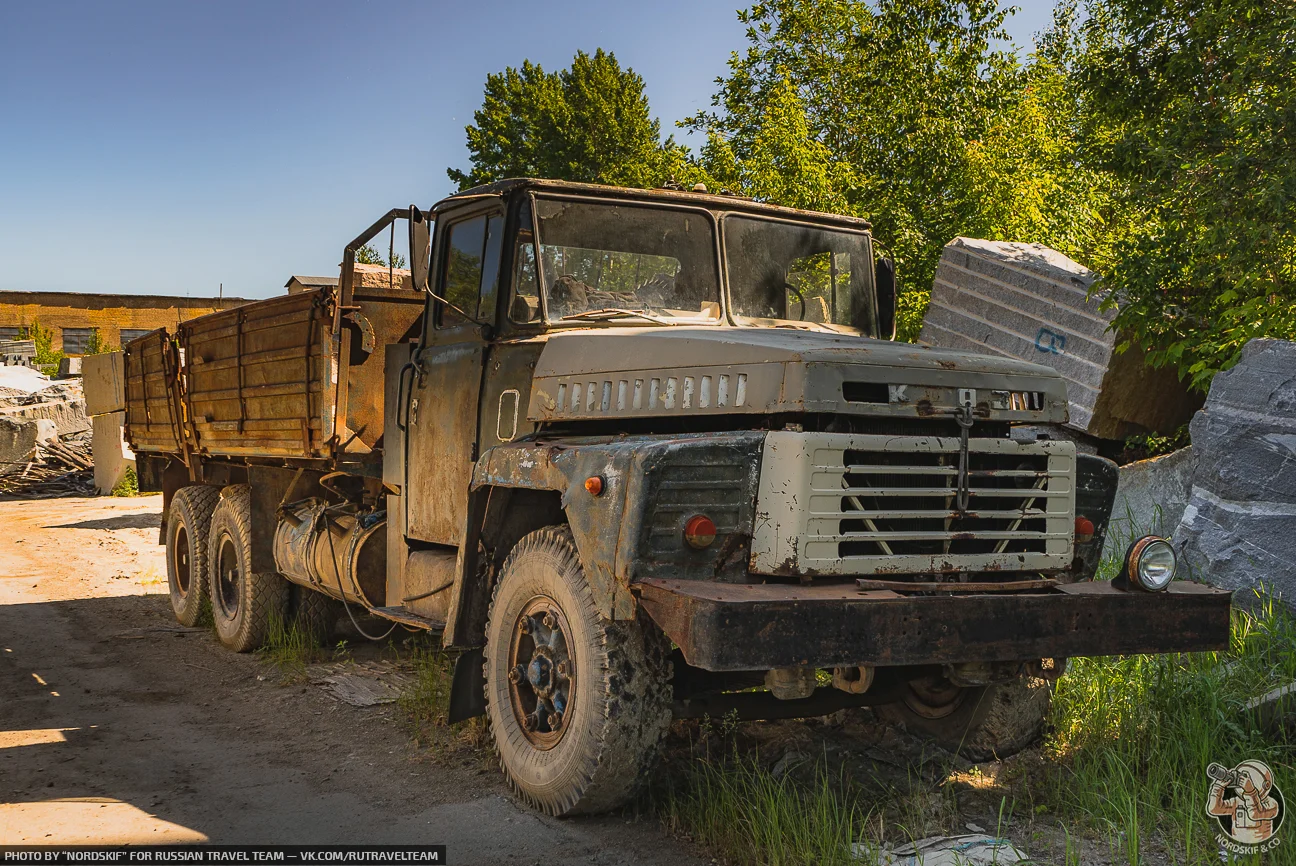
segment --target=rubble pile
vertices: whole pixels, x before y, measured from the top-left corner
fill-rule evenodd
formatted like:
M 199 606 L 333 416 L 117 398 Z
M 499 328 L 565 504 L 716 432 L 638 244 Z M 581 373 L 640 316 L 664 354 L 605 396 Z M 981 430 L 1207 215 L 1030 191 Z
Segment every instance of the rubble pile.
M 0 367 L 0 497 L 42 498 L 94 495 L 90 423 L 86 415 L 81 381 L 76 379 L 52 381 L 27 367 Z

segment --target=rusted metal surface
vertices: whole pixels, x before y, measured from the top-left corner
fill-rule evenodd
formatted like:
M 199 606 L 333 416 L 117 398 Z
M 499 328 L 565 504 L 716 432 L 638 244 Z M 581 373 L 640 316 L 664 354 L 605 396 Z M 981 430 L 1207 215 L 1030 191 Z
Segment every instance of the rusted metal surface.
M 185 354 L 186 399 L 194 445 L 200 453 L 214 455 L 243 455 L 318 458 L 327 456 L 334 431 L 332 379 L 336 363 L 331 351 L 329 320 L 334 306 L 332 289 L 324 289 L 277 297 L 191 320 L 180 327 L 178 337 Z
M 651 579 L 637 584 L 641 605 L 694 666 L 710 670 L 749 670 L 791 665 L 812 665 L 826 668 L 864 664 L 885 666 L 946 663 L 954 658 L 964 662 L 1214 650 L 1228 645 L 1231 594 L 1198 584 L 1176 581 L 1166 593 L 1123 592 L 1106 583 L 1087 582 L 1013 594 L 913 597 L 887 591 L 859 592 L 853 584 L 810 586 L 771 584 L 751 586 L 712 582 Z
M 125 436 L 134 451 L 183 454 L 185 441 L 183 414 L 179 404 L 179 356 L 165 329 L 157 329 L 130 342 L 124 347 L 125 385 Z
M 861 590 L 891 590 L 899 592 L 977 593 L 984 592 L 1013 592 L 1057 586 L 1058 581 L 1050 578 L 1028 580 L 992 582 L 977 581 L 961 582 L 891 581 L 867 579 L 859 579 L 855 582 Z
M 470 481 L 472 477 L 484 344 L 480 338 L 426 347 L 417 360 L 422 368 L 410 390 L 406 447 L 405 494 L 407 537 L 456 547 L 462 540 Z
M 524 488 L 558 491 L 599 610 L 616 620 L 634 616 L 634 600 L 627 587 L 642 575 L 670 575 L 707 579 L 745 579 L 761 441 L 765 434 L 758 431 L 633 437 L 576 437 L 502 444 L 487 451 L 477 463 L 472 488 Z M 700 512 L 716 520 L 719 531 L 714 544 L 699 551 L 683 543 L 684 522 Z M 586 490 L 585 479 L 595 476 L 603 479 L 602 492 L 596 496 Z
M 1120 476 L 1118 467 L 1113 461 L 1093 455 L 1077 454 L 1075 515 L 1089 520 L 1094 528 L 1092 536 L 1087 540 L 1076 539 L 1074 563 L 1067 580 L 1087 580 L 1093 577 L 1099 566 Z

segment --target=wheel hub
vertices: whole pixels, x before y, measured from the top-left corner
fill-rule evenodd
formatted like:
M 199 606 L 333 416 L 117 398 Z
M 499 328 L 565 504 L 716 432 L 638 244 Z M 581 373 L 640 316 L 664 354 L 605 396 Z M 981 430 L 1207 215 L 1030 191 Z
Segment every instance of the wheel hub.
M 217 564 L 218 590 L 217 594 L 224 614 L 232 619 L 237 614 L 239 601 L 239 576 L 238 552 L 233 541 L 228 534 L 223 534 L 220 541 Z
M 175 579 L 181 595 L 186 595 L 189 589 L 190 579 L 190 555 L 188 534 L 183 525 L 177 529 L 175 541 Z
M 570 712 L 575 678 L 574 660 L 570 651 L 569 631 L 564 614 L 550 598 L 537 597 L 524 606 L 515 623 L 508 660 L 510 701 L 514 715 L 528 741 L 541 751 L 553 748 L 561 739 L 565 730 L 564 722 Z
M 956 711 L 964 701 L 967 690 L 955 685 L 943 676 L 933 675 L 909 681 L 904 688 L 903 701 L 913 712 L 921 717 L 934 720 L 947 717 Z

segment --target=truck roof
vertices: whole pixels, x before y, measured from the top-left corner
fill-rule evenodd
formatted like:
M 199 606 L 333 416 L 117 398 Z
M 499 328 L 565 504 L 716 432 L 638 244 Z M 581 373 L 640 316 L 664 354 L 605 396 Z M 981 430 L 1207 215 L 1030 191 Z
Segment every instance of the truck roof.
M 871 222 L 862 218 L 779 206 L 738 195 L 669 188 L 643 189 L 537 178 L 508 178 L 458 192 L 439 201 L 432 209 L 437 212 L 458 202 L 472 197 L 495 195 L 503 196 L 525 190 L 647 202 L 658 202 L 690 205 L 793 219 L 832 223 L 857 230 L 871 230 Z

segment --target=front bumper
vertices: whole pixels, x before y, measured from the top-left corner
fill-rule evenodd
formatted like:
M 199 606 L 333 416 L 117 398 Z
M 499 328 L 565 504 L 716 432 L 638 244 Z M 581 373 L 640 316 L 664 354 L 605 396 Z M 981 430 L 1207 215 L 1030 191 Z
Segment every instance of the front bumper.
M 1215 650 L 1225 648 L 1229 638 L 1231 593 L 1200 584 L 1176 581 L 1165 593 L 1121 591 L 1104 582 L 1083 582 L 1027 592 L 929 596 L 908 596 L 889 591 L 859 591 L 854 584 L 810 585 L 741 585 L 715 582 L 651 579 L 635 584 L 645 611 L 680 648 L 688 664 L 711 671 L 759 670 L 800 664 L 823 668 L 857 665 L 893 666 Z

